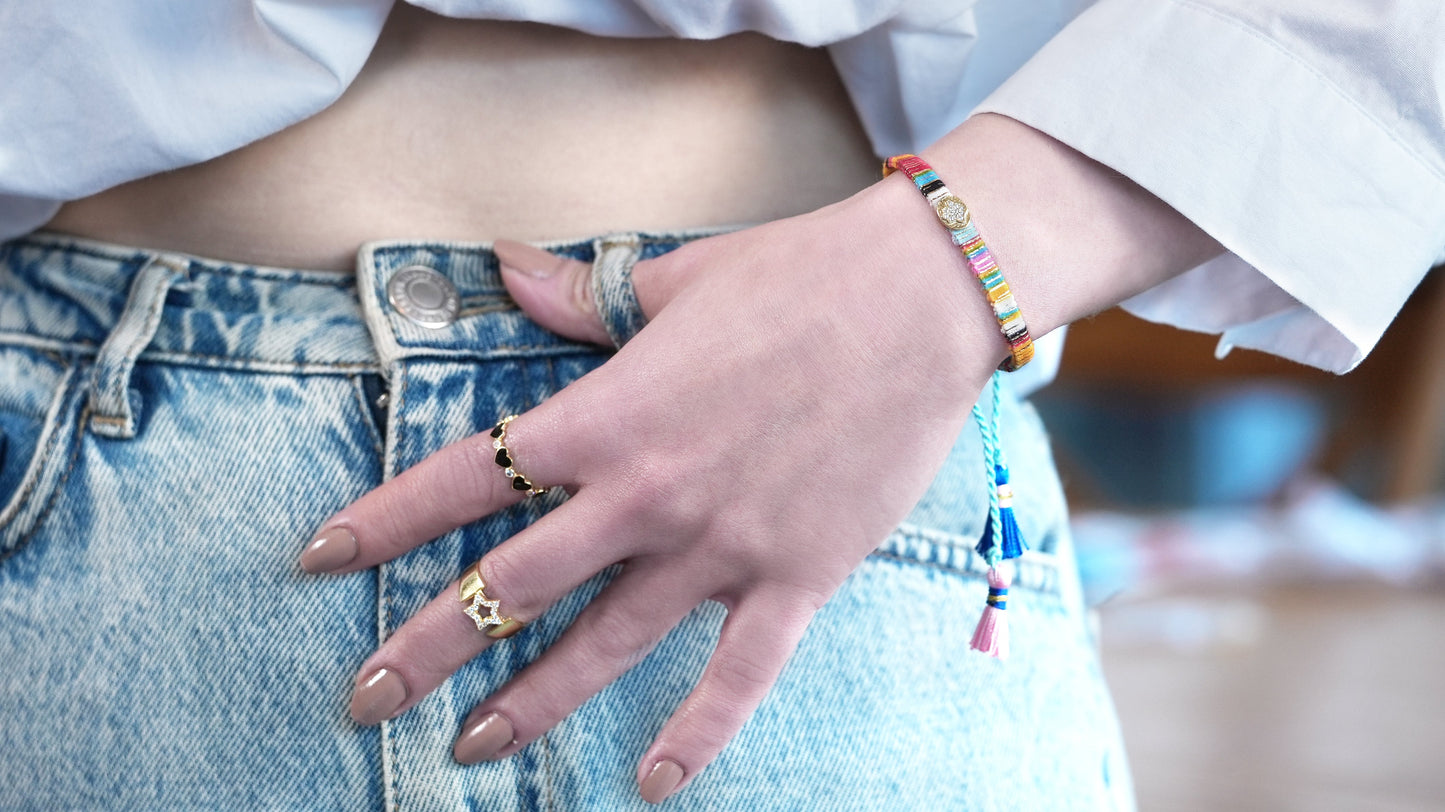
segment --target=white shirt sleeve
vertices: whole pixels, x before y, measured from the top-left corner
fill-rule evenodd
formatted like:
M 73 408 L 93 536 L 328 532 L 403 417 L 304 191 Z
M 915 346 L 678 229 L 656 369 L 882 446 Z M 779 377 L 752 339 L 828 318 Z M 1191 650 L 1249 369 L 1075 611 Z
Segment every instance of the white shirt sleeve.
M 977 109 L 1014 117 L 1117 170 L 1168 203 L 1222 243 L 1229 252 L 1124 304 L 1144 318 L 1221 334 L 1220 354 L 1235 346 L 1259 349 L 1338 373 L 1352 369 L 1369 352 L 1425 272 L 1445 254 L 1445 4 L 1435 0 L 1319 2 L 1315 0 L 1103 0 L 1073 21 Z

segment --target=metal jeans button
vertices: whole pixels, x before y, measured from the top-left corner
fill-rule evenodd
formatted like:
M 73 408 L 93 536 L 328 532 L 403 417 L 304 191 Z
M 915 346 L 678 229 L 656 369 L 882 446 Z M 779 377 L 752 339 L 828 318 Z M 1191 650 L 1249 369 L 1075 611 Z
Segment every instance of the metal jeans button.
M 448 278 L 425 266 L 413 265 L 402 269 L 392 276 L 387 285 L 388 300 L 395 309 L 419 325 L 431 328 L 443 328 L 454 322 L 459 312 L 459 298 L 456 288 Z

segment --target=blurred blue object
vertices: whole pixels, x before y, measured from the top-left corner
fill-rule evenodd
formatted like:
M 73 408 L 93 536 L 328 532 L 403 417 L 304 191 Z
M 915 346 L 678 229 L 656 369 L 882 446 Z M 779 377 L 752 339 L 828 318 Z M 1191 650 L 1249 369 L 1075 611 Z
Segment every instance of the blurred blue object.
M 1071 473 L 1087 477 L 1086 487 L 1117 506 L 1150 509 L 1249 503 L 1270 497 L 1307 463 L 1321 444 L 1327 420 L 1327 405 L 1306 389 L 1279 383 L 1261 382 L 1209 390 L 1189 395 L 1067 387 L 1048 388 L 1034 398 Z
M 1211 397 L 1196 408 L 1192 428 L 1194 454 L 1193 483 L 1197 502 L 1204 505 L 1256 501 L 1276 493 L 1313 455 L 1322 439 L 1327 417 L 1324 405 L 1304 390 L 1287 386 L 1251 385 Z

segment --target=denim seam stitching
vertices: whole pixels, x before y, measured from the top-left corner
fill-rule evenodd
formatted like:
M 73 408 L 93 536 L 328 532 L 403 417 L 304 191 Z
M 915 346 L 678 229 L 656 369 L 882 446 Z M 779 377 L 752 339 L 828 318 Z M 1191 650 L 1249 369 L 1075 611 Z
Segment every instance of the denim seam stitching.
M 239 368 L 243 364 L 255 364 L 270 365 L 276 368 L 279 375 L 293 372 L 302 373 L 311 368 L 318 368 L 348 372 L 361 372 L 379 369 L 379 365 L 357 362 L 292 362 L 276 361 L 246 356 L 216 355 L 183 351 L 147 350 L 137 357 L 142 361 L 184 364 L 186 359 L 195 359 L 218 362 L 231 362 L 218 364 L 219 368 Z
M 384 448 L 381 434 L 376 425 L 369 405 L 366 399 L 360 379 L 356 376 L 347 376 L 352 392 L 360 410 L 360 417 L 367 427 L 367 432 L 371 437 L 373 449 L 379 457 L 384 457 Z
M 389 419 L 392 424 L 389 428 L 393 429 L 394 442 L 393 447 L 400 448 L 405 429 L 402 420 L 390 418 L 401 414 L 406 402 L 406 397 L 409 386 L 409 377 L 405 365 L 397 364 L 397 376 L 400 380 L 395 399 Z
M 276 361 L 250 356 L 220 355 L 187 351 L 147 349 L 137 356 L 137 362 L 161 363 L 184 365 L 194 361 L 212 362 L 208 365 L 196 364 L 211 369 L 248 369 L 251 364 L 267 367 L 264 371 L 276 374 L 310 374 L 320 371 L 363 372 L 379 372 L 381 364 L 368 362 L 288 361 Z M 75 354 L 84 357 L 94 357 L 99 351 L 99 343 L 83 339 L 70 340 L 47 336 L 37 336 L 0 330 L 0 346 L 11 346 L 37 350 L 42 352 Z
M 22 347 L 41 351 L 85 355 L 93 355 L 98 349 L 98 343 L 82 339 L 69 340 L 48 336 L 38 336 L 22 332 L 7 330 L 0 330 L 0 346 Z
M 400 744 L 394 724 L 387 724 L 386 746 L 391 766 L 388 775 L 393 812 L 400 812 L 402 807 L 400 799 L 401 781 L 400 771 L 401 765 L 399 750 Z M 379 629 L 379 636 L 389 630 L 395 623 L 395 609 L 392 589 L 387 587 L 391 577 L 390 567 L 383 565 L 378 568 L 378 589 L 383 592 L 379 597 L 383 607 L 385 621 L 383 629 Z M 401 379 L 393 408 L 389 417 L 396 447 L 400 447 L 403 429 L 402 420 L 390 418 L 400 413 L 405 403 L 408 380 L 404 365 L 399 365 L 396 376 Z M 385 475 L 386 462 L 383 458 L 383 474 Z
M 84 408 L 77 422 L 72 425 L 71 438 L 72 448 L 69 460 L 64 469 L 57 478 L 45 505 L 37 515 L 24 535 L 20 537 L 10 549 L 0 553 L 0 562 L 4 562 L 25 548 L 41 527 L 56 503 L 78 460 L 84 433 L 75 427 L 84 425 L 90 410 L 88 403 Z M 28 485 L 26 494 L 16 501 L 17 506 L 39 481 L 38 479 Z M 49 445 L 53 445 L 58 440 L 58 431 Z M 47 455 L 52 451 L 47 449 Z M 74 395 L 70 393 L 67 398 Z
M 986 574 L 968 569 L 964 569 L 933 561 L 926 561 L 916 557 L 901 555 L 897 553 L 875 550 L 868 557 L 895 561 L 902 564 L 912 564 L 934 569 L 976 581 L 986 581 Z M 1043 578 L 1038 585 L 1014 582 L 1013 589 L 1055 597 L 1062 597 L 1056 578 Z
M 385 732 L 381 739 L 383 766 L 383 777 L 385 785 L 383 789 L 383 803 L 390 812 L 400 812 L 402 806 L 399 799 L 400 789 L 400 779 L 398 775 L 398 757 L 397 726 L 394 719 L 386 719 L 381 723 Z M 389 592 L 383 598 L 387 626 L 392 623 L 392 610 Z M 379 580 L 386 577 L 379 572 Z
M 36 472 L 37 476 L 31 479 L 8 501 L 15 509 L 15 516 L 6 516 L 0 512 L 0 526 L 5 526 L 19 514 L 21 504 L 29 497 L 43 477 L 43 470 Z M 55 423 L 49 427 L 51 432 L 43 449 L 37 449 L 34 460 L 49 460 L 57 443 L 64 420 L 58 414 Z M 69 369 L 67 379 L 56 396 L 62 404 L 68 401 L 73 395 L 73 390 L 80 376 L 78 370 Z M 42 419 L 48 419 L 52 406 L 48 404 Z
M 868 557 L 884 559 L 936 569 L 975 580 L 986 580 L 986 575 L 969 569 L 956 567 L 934 561 L 926 561 L 916 557 L 878 550 L 869 553 Z

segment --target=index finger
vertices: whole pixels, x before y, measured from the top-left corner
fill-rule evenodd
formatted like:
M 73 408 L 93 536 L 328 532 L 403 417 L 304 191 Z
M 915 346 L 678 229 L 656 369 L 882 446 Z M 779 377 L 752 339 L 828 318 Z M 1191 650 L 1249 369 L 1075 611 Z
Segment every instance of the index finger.
M 516 486 L 526 482 L 537 488 L 570 484 L 571 473 L 555 449 L 566 447 L 565 443 L 542 444 L 525 426 L 535 423 L 530 413 L 507 424 L 501 437 L 494 437 L 495 427 L 446 446 L 327 519 L 301 556 L 301 568 L 314 573 L 345 573 L 371 567 L 398 556 L 449 531 L 525 499 L 529 492 Z

